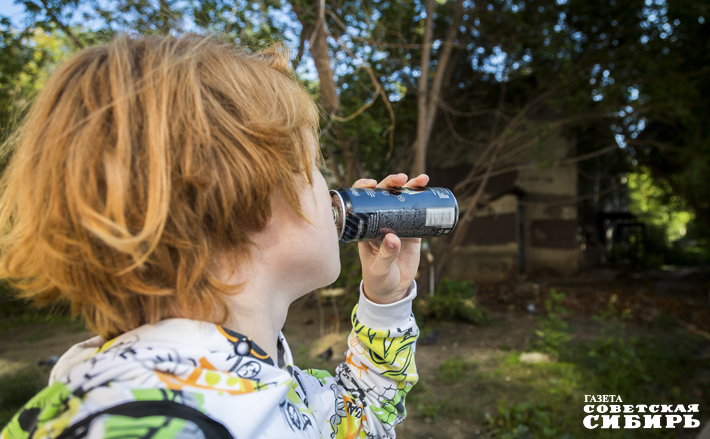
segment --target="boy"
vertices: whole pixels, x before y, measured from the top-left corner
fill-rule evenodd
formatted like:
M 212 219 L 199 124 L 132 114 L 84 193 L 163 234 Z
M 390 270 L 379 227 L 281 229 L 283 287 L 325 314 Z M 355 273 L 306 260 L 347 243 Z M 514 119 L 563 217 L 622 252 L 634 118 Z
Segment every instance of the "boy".
M 360 243 L 363 272 L 359 305 L 352 313 L 353 327 L 345 360 L 333 378 L 323 371 L 303 371 L 295 367 L 281 329 L 291 302 L 314 289 L 333 283 L 339 272 L 338 244 L 327 186 L 316 166 L 318 114 L 314 103 L 294 78 L 286 57 L 274 50 L 248 54 L 201 36 L 125 38 L 81 51 L 59 67 L 37 99 L 22 126 L 6 146 L 13 154 L 3 179 L 0 212 L 1 236 L 0 277 L 12 280 L 25 296 L 41 304 L 67 301 L 98 336 L 67 351 L 51 373 L 50 385 L 31 400 L 2 432 L 2 438 L 108 438 L 395 437 L 394 426 L 405 417 L 404 398 L 417 380 L 413 357 L 418 330 L 411 314 L 420 241 L 388 234 L 379 244 Z M 409 181 L 403 173 L 386 177 L 378 186 L 426 186 L 429 177 L 422 175 Z M 359 180 L 356 187 L 375 187 L 375 180 Z

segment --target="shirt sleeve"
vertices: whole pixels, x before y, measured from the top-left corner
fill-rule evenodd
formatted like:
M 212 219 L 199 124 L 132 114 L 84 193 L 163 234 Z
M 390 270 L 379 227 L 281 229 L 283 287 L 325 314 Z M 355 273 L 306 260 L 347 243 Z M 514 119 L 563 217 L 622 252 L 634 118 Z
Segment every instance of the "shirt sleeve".
M 384 305 L 375 304 L 366 298 L 361 283 L 359 304 L 354 309 L 351 317 L 353 328 L 349 336 L 349 348 L 346 352 L 346 361 L 338 366 L 335 378 L 325 371 L 308 370 L 301 374 L 303 387 L 324 436 L 330 431 L 331 439 L 354 438 L 395 438 L 395 426 L 406 417 L 405 396 L 418 380 L 414 358 L 416 340 L 419 334 L 412 311 L 412 301 L 416 296 L 416 284 L 413 282 L 406 297 L 396 303 Z

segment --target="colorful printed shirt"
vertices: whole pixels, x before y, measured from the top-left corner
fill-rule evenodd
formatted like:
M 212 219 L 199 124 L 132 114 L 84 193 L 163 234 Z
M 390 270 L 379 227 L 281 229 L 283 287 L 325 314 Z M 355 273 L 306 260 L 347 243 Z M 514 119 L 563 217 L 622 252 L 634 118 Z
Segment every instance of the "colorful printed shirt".
M 105 343 L 95 339 L 76 346 L 64 355 L 53 371 L 49 386 L 27 403 L 2 432 L 0 439 L 56 439 L 70 426 L 83 425 L 81 433 L 70 437 L 103 438 L 147 438 L 176 439 L 205 437 L 197 423 L 169 413 L 132 417 L 109 412 L 111 407 L 142 406 L 136 402 L 164 401 L 179 404 L 225 427 L 234 438 L 395 438 L 394 426 L 405 418 L 405 396 L 418 379 L 414 359 L 418 331 L 411 309 L 411 301 L 417 295 L 414 283 L 407 298 L 393 304 L 378 305 L 371 302 L 361 293 L 359 304 L 352 312 L 352 327 L 345 361 L 336 368 L 336 377 L 319 370 L 301 370 L 293 365 L 292 355 L 282 333 L 279 337 L 277 363 L 247 337 L 213 324 L 185 319 L 171 319 L 140 327 Z

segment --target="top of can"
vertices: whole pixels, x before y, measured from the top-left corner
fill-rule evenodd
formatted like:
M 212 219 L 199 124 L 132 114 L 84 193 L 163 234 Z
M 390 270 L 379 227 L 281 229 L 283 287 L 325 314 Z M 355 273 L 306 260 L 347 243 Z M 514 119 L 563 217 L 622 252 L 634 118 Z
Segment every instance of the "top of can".
M 338 240 L 341 240 L 343 236 L 345 227 L 345 219 L 346 215 L 345 208 L 345 204 L 340 193 L 336 190 L 332 190 L 330 191 L 332 206 L 332 211 L 337 232 L 338 232 Z

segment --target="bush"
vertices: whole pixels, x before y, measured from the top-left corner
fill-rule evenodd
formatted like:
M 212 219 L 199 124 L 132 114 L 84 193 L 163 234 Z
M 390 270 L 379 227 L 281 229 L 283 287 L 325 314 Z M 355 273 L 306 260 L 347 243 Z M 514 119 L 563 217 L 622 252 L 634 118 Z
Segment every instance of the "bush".
M 499 402 L 496 417 L 486 413 L 486 422 L 492 437 L 504 439 L 560 438 L 571 438 L 562 432 L 555 424 L 552 408 L 547 403 L 536 402 L 532 403 L 528 402 L 519 403 L 512 406 Z
M 568 359 L 577 363 L 593 373 L 597 394 L 618 394 L 639 400 L 651 397 L 673 399 L 673 395 L 688 384 L 688 377 L 693 376 L 699 364 L 693 352 L 702 344 L 702 340 L 680 333 L 671 334 L 668 340 L 643 337 L 629 337 L 625 325 L 620 317 L 613 313 L 613 301 L 610 301 L 609 310 L 593 318 L 602 324 L 600 335 L 591 341 L 569 350 Z
M 469 282 L 460 282 L 444 278 L 436 291 L 435 295 L 422 297 L 415 302 L 415 312 L 418 318 L 441 320 L 456 320 L 480 325 L 484 325 L 490 322 L 489 316 L 485 309 L 479 306 L 475 297 L 477 290 L 475 286 Z
M 549 293 L 549 297 L 545 302 L 547 315 L 539 318 L 538 321 L 539 327 L 535 330 L 534 334 L 536 338 L 531 342 L 531 347 L 535 349 L 549 354 L 555 357 L 559 356 L 560 349 L 570 340 L 569 331 L 569 326 L 563 318 L 571 314 L 569 310 L 561 305 L 566 295 L 553 289 Z

